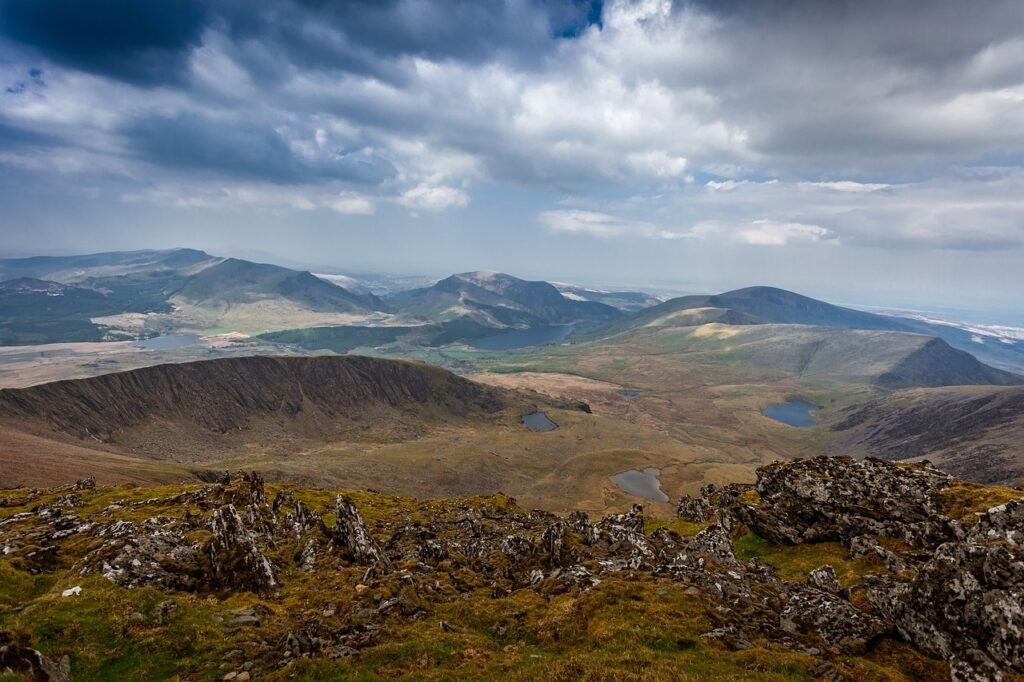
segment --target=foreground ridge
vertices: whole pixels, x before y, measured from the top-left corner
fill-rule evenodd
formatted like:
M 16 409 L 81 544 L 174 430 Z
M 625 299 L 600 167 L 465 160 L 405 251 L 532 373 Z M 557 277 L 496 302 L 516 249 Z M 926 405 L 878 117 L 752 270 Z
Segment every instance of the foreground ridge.
M 360 492 L 338 494 L 266 483 L 257 473 L 230 474 L 207 486 L 102 489 L 91 480 L 46 491 L 17 491 L 0 500 L 0 569 L 9 587 L 0 596 L 0 665 L 44 681 L 96 677 L 113 666 L 141 677 L 322 679 L 356 674 L 525 679 L 538 676 L 648 679 L 723 676 L 778 679 L 796 674 L 833 679 L 993 679 L 1024 670 L 1024 506 L 1020 491 L 963 484 L 927 464 L 897 465 L 876 460 L 819 457 L 761 467 L 754 485 L 705 486 L 699 497 L 682 498 L 674 523 L 645 519 L 641 506 L 594 522 L 580 511 L 565 517 L 521 509 L 507 496 L 418 501 Z M 173 647 L 159 634 L 175 632 Z

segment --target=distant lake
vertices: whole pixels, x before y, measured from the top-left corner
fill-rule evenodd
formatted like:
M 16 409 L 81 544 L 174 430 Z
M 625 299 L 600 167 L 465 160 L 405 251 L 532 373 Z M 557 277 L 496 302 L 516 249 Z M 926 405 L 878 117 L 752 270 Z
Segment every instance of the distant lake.
M 609 477 L 612 482 L 621 490 L 628 494 L 646 499 L 663 502 L 669 502 L 669 497 L 661 490 L 659 478 L 661 471 L 656 468 L 647 468 L 643 470 L 631 470 Z
M 467 343 L 472 347 L 483 350 L 509 350 L 523 348 L 561 341 L 573 331 L 574 325 L 551 325 L 534 327 L 529 329 L 511 331 L 492 336 L 468 340 Z
M 530 429 L 534 431 L 550 431 L 557 428 L 557 424 L 550 420 L 544 412 L 533 412 L 522 417 L 522 422 Z
M 631 398 L 639 396 L 639 391 L 633 389 L 623 388 L 618 391 L 619 395 L 624 397 Z
M 193 345 L 199 342 L 200 337 L 197 335 L 163 335 L 135 342 L 134 346 L 148 350 L 170 350 Z
M 763 412 L 764 415 L 779 422 L 792 426 L 802 428 L 815 427 L 817 423 L 811 414 L 819 409 L 818 405 L 804 400 L 794 400 L 783 403 L 773 404 L 766 407 Z

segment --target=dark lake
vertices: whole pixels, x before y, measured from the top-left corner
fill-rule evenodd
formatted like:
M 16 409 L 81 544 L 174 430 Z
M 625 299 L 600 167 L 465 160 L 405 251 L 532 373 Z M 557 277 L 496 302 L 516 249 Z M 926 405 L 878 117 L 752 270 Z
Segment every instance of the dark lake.
M 474 339 L 467 341 L 470 346 L 483 350 L 510 350 L 557 342 L 568 336 L 573 331 L 574 325 L 551 325 L 534 327 L 529 329 L 511 331 L 492 336 Z
M 643 470 L 630 470 L 610 477 L 611 481 L 621 490 L 625 493 L 646 499 L 664 502 L 669 501 L 669 497 L 661 490 L 659 481 L 660 469 L 654 468 L 647 468 Z
M 135 342 L 134 346 L 149 350 L 169 350 L 193 345 L 199 342 L 200 337 L 197 335 L 163 335 Z
M 522 422 L 530 429 L 534 431 L 550 431 L 557 428 L 557 424 L 550 420 L 544 412 L 533 412 L 522 417 Z
M 766 407 L 763 412 L 765 416 L 788 425 L 801 428 L 814 427 L 817 423 L 811 414 L 819 409 L 818 405 L 804 400 L 793 400 L 783 403 L 773 404 Z
M 619 395 L 629 398 L 637 397 L 639 395 L 639 391 L 633 389 L 623 388 L 618 391 Z

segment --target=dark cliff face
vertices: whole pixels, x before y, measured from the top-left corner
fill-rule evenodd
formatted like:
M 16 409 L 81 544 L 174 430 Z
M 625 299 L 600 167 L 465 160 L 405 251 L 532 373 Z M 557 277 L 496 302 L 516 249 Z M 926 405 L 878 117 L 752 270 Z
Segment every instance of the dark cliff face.
M 1024 378 L 983 364 L 969 353 L 953 348 L 941 339 L 932 339 L 891 370 L 880 376 L 877 383 L 888 388 L 929 387 L 964 385 L 1017 385 L 1024 384 Z
M 270 414 L 292 417 L 306 410 L 341 419 L 381 408 L 428 407 L 453 415 L 497 412 L 505 406 L 500 392 L 431 366 L 408 362 L 350 356 L 301 358 L 269 357 L 228 358 L 183 364 L 169 364 L 86 379 L 56 382 L 28 388 L 0 390 L 0 417 L 12 421 L 40 418 L 56 429 L 81 437 L 105 438 L 120 429 L 155 420 L 187 420 L 209 431 L 226 432 L 243 428 L 251 417 Z

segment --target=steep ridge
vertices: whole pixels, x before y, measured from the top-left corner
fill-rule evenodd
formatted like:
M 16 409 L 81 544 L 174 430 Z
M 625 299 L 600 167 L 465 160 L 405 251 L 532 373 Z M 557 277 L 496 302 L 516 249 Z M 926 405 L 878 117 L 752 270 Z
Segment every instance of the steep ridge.
M 54 429 L 74 436 L 105 441 L 115 440 L 119 431 L 154 420 L 184 421 L 211 432 L 224 433 L 241 429 L 260 415 L 295 417 L 305 412 L 343 421 L 379 408 L 432 407 L 453 415 L 495 412 L 505 407 L 500 392 L 459 377 L 441 369 L 417 363 L 353 356 L 337 357 L 258 357 L 228 358 L 181 364 L 168 364 L 85 379 L 56 382 L 22 389 L 0 390 L 0 420 L 15 426 L 22 420 L 42 421 Z
M 897 366 L 879 377 L 878 384 L 889 388 L 950 386 L 975 384 L 984 385 L 1016 385 L 1024 383 L 1024 378 L 1014 374 L 987 366 L 968 353 L 954 348 L 941 339 L 934 338 L 908 356 Z
M 837 435 L 831 451 L 875 456 L 890 460 L 927 458 L 944 470 L 964 479 L 982 482 L 1020 485 L 1024 484 L 1024 405 L 1024 388 L 1015 387 L 999 388 L 972 386 L 953 389 L 928 389 L 901 391 L 849 408 L 831 430 Z

